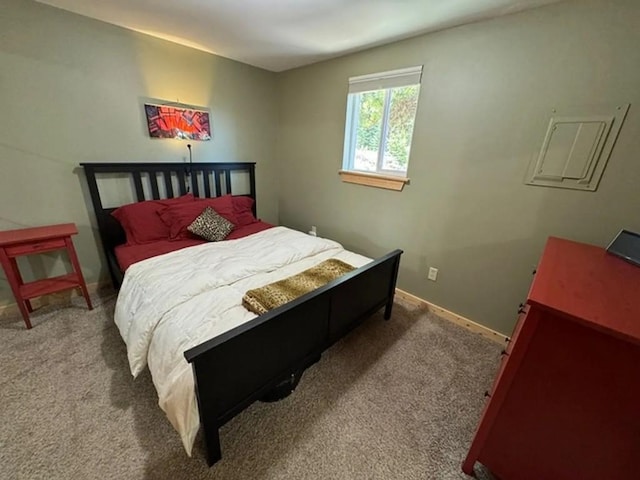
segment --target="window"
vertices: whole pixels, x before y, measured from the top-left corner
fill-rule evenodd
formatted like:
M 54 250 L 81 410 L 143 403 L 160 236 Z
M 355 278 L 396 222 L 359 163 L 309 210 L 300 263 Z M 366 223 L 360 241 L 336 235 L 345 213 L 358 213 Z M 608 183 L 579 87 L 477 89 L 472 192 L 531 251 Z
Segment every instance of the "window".
M 384 178 L 386 182 L 373 185 L 388 188 L 392 185 L 401 186 L 395 189 L 401 190 L 407 180 L 407 170 L 417 108 L 422 70 L 422 66 L 350 78 L 347 106 L 342 176 L 344 181 L 369 184 L 362 181 L 362 177 Z

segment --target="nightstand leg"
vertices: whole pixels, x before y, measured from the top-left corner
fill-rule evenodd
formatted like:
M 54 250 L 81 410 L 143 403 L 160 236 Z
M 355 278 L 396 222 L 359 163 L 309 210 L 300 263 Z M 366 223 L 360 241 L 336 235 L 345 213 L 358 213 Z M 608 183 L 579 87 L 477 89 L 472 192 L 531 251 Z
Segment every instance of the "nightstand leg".
M 25 300 L 22 299 L 20 292 L 21 279 L 15 259 L 10 259 L 3 248 L 0 248 L 0 262 L 6 275 L 16 302 L 25 322 L 27 329 L 31 329 L 32 327 L 29 316 L 29 311 L 27 308 Z
M 31 329 L 32 327 L 30 320 L 29 313 L 23 301 L 18 301 L 17 304 L 22 315 L 27 329 Z
M 77 274 L 80 281 L 80 288 L 86 301 L 89 310 L 93 309 L 91 301 L 86 285 L 81 269 L 81 267 L 72 241 L 70 237 L 65 238 L 65 242 L 69 256 L 75 272 Z
M 11 264 L 12 271 L 13 271 L 15 276 L 18 280 L 18 282 L 20 286 L 24 284 L 24 282 L 22 278 L 18 267 L 16 258 L 11 257 L 9 260 Z M 33 308 L 31 303 L 29 299 L 25 299 L 24 302 L 29 313 L 33 312 Z

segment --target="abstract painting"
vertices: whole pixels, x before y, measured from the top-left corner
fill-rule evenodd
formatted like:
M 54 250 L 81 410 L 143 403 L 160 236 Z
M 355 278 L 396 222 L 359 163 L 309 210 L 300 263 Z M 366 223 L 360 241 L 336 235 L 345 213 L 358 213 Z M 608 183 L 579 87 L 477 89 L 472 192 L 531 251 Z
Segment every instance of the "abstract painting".
M 152 138 L 167 138 L 191 140 L 200 140 L 205 141 L 211 139 L 211 134 L 209 117 L 209 113 L 206 111 L 177 106 L 145 104 L 145 109 L 147 120 L 149 133 Z

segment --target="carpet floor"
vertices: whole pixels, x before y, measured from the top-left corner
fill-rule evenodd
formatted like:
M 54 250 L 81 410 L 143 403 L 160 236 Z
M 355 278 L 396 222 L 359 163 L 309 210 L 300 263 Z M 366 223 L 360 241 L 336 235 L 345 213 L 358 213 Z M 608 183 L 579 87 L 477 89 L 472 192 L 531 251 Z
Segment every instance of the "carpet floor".
M 134 381 L 129 373 L 125 347 L 112 320 L 116 295 L 94 296 L 95 310 L 87 311 L 78 298 L 69 306 L 44 307 L 33 314 L 34 329 L 26 331 L 20 317 L 0 318 L 0 479 L 239 479 L 384 479 L 467 479 L 460 469 L 484 403 L 483 393 L 490 385 L 498 364 L 500 346 L 411 305 L 396 302 L 392 320 L 386 323 L 378 313 L 322 355 L 321 361 L 307 370 L 293 395 L 276 403 L 256 403 L 221 428 L 222 460 L 210 469 L 206 466 L 202 439 L 198 438 L 192 459 L 186 456 L 178 436 L 157 405 L 157 397 L 148 370 Z

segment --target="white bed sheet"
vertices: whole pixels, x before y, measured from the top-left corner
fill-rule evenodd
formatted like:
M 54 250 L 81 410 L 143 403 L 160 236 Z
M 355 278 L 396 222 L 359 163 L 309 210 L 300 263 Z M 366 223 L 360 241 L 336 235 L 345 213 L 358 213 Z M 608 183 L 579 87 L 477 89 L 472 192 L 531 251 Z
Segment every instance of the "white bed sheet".
M 242 306 L 242 297 L 247 290 L 257 288 L 300 272 L 330 258 L 338 258 L 357 268 L 368 263 L 372 260 L 346 250 L 337 242 L 311 236 L 283 227 L 275 227 L 240 239 L 199 245 L 145 260 L 132 265 L 126 272 L 116 305 L 115 321 L 126 344 L 132 375 L 137 376 L 148 364 L 159 398 L 159 404 L 180 435 L 186 452 L 189 456 L 199 427 L 199 419 L 191 367 L 184 358 L 183 353 L 190 348 L 257 317 Z

